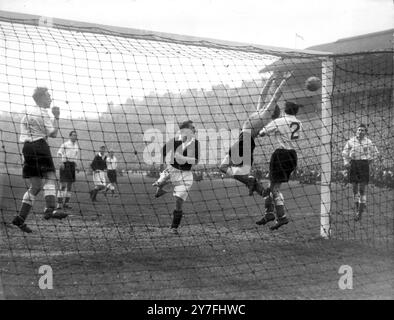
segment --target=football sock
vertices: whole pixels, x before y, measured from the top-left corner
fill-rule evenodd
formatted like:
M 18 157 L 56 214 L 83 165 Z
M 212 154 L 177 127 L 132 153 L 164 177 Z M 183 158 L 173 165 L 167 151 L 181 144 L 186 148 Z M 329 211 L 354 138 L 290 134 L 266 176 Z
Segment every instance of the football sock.
M 280 219 L 284 218 L 286 217 L 285 212 L 284 205 L 277 205 L 275 206 L 277 218 Z
M 265 198 L 265 205 L 266 213 L 270 213 L 274 212 L 274 207 L 273 200 L 271 196 L 269 196 Z
M 247 175 L 236 175 L 232 176 L 235 177 L 233 178 L 241 182 L 246 185 L 248 185 L 249 181 L 249 176 Z
M 26 219 L 32 207 L 31 205 L 23 202 L 20 210 L 19 215 L 23 220 L 27 220 Z
M 92 193 L 92 200 L 96 200 L 97 195 L 99 190 L 98 189 L 94 189 Z
M 49 208 L 54 209 L 56 205 L 56 197 L 53 195 L 47 195 L 46 197 L 45 195 L 46 208 Z
M 171 228 L 178 228 L 180 224 L 182 218 L 183 212 L 181 211 L 174 210 L 173 213 L 173 218 Z

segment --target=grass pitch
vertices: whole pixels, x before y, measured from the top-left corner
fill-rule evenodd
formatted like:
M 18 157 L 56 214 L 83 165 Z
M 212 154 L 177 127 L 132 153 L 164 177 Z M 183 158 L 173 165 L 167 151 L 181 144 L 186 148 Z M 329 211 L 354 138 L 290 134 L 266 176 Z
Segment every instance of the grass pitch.
M 120 198 L 98 196 L 99 203 L 91 204 L 88 194 L 91 176 L 79 174 L 71 204 L 73 208 L 68 218 L 61 221 L 45 221 L 42 216 L 43 202 L 40 198 L 27 222 L 35 232 L 27 236 L 9 224 L 20 205 L 20 200 L 25 190 L 25 182 L 17 175 L 2 175 L 0 268 L 4 299 L 15 299 L 225 299 L 393 299 L 394 286 L 393 221 L 393 196 L 391 192 L 370 187 L 368 210 L 361 223 L 354 222 L 349 202 L 349 187 L 333 186 L 332 240 L 320 239 L 320 198 L 318 185 L 301 185 L 295 182 L 282 186 L 291 223 L 276 231 L 270 231 L 268 226 L 258 226 L 254 223 L 260 218 L 265 205 L 259 196 L 248 197 L 246 188 L 231 179 L 205 180 L 195 183 L 184 208 L 185 215 L 178 236 L 168 233 L 174 201 L 170 193 L 159 199 L 154 199 L 153 179 L 140 176 L 119 177 Z M 53 270 L 53 290 L 40 290 L 38 284 L 39 278 L 38 267 L 49 264 Z M 341 290 L 337 284 L 341 275 L 337 272 L 342 264 L 353 267 L 353 290 Z

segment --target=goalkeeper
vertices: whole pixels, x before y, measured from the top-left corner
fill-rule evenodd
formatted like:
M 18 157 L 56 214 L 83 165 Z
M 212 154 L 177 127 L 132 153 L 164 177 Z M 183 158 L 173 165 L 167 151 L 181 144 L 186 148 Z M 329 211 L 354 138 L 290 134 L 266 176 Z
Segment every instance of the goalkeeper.
M 282 95 L 282 88 L 291 75 L 291 73 L 287 72 L 283 74 L 274 73 L 266 82 L 260 94 L 257 109 L 244 123 L 238 139 L 231 147 L 228 153 L 220 165 L 219 170 L 224 173 L 241 182 L 247 186 L 249 190 L 249 195 L 253 195 L 255 191 L 260 195 L 265 196 L 263 187 L 251 173 L 251 169 L 253 162 L 253 154 L 255 147 L 255 139 L 258 135 L 260 130 L 272 120 L 280 117 L 280 110 L 277 103 Z M 269 95 L 273 91 L 271 99 L 267 102 Z

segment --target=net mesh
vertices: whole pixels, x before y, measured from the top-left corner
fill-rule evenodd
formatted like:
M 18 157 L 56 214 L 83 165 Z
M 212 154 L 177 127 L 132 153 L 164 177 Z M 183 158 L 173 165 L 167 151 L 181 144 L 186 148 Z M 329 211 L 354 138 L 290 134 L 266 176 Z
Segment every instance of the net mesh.
M 327 56 L 265 49 L 254 46 L 235 46 L 202 40 L 183 40 L 146 33 L 116 32 L 111 29 L 54 24 L 49 27 L 31 20 L 21 20 L 0 16 L 0 66 L 1 201 L 0 290 L 6 298 L 98 298 L 168 299 L 189 298 L 203 299 L 232 298 L 256 299 L 267 298 L 392 298 L 394 276 L 392 248 L 394 235 L 393 200 L 393 53 L 389 51 L 330 56 L 333 68 L 322 68 Z M 256 109 L 261 89 L 275 71 L 292 71 L 292 77 L 285 85 L 279 107 L 288 99 L 304 105 L 298 116 L 303 124 L 305 135 L 300 144 L 298 169 L 282 187 L 289 224 L 274 232 L 255 224 L 264 210 L 264 199 L 257 195 L 249 196 L 245 185 L 221 174 L 217 168 L 228 150 L 230 139 Z M 81 153 L 67 217 L 60 221 L 42 219 L 46 201 L 40 193 L 26 222 L 33 230 L 33 234 L 24 234 L 10 223 L 20 208 L 22 198 L 30 183 L 22 178 L 22 145 L 19 141 L 21 119 L 34 102 L 31 96 L 37 86 L 47 86 L 56 106 L 60 107 L 60 130 L 57 138 L 48 140 L 53 156 L 72 130 L 76 130 Z M 151 147 L 166 143 L 169 124 L 177 124 L 188 119 L 192 119 L 198 131 L 221 139 L 209 141 L 202 150 L 200 163 L 193 168 L 194 184 L 184 205 L 184 216 L 178 236 L 168 233 L 175 201 L 170 192 L 157 200 L 152 185 L 162 169 L 159 159 L 147 157 Z M 367 209 L 361 221 L 354 221 L 352 188 L 347 181 L 341 153 L 345 144 L 361 121 L 368 125 L 368 135 L 380 151 L 380 158 L 371 165 L 371 176 L 367 192 Z M 115 196 L 98 194 L 98 202 L 92 203 L 88 195 L 94 183 L 90 166 L 95 154 L 102 145 L 114 151 L 118 161 L 118 183 Z M 330 162 L 330 239 L 321 239 L 321 178 L 322 158 Z M 256 139 L 253 170 L 255 176 L 267 184 L 270 157 L 276 145 L 273 138 Z M 306 90 L 304 83 L 309 76 L 328 78 L 333 88 L 327 95 Z M 353 290 L 340 290 L 338 269 L 343 265 L 352 266 L 354 274 Z M 39 285 L 39 267 L 49 265 L 53 272 L 53 290 L 42 290 Z M 322 127 L 330 132 L 330 147 L 322 151 Z M 322 106 L 331 105 L 330 122 L 322 118 Z

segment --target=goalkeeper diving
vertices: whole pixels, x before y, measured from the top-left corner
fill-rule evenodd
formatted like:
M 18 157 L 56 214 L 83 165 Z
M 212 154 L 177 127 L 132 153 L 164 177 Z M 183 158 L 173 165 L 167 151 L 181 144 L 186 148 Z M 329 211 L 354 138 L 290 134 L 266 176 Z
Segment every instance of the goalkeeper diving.
M 266 82 L 260 94 L 257 106 L 257 110 L 245 121 L 238 139 L 231 147 L 228 153 L 220 165 L 219 170 L 223 173 L 241 182 L 247 186 L 249 190 L 249 196 L 256 192 L 262 196 L 266 196 L 264 188 L 251 173 L 251 169 L 253 164 L 253 155 L 255 147 L 255 139 L 259 133 L 270 121 L 279 117 L 281 112 L 277 103 L 283 94 L 282 89 L 286 82 L 291 76 L 291 72 L 279 73 L 275 72 Z

